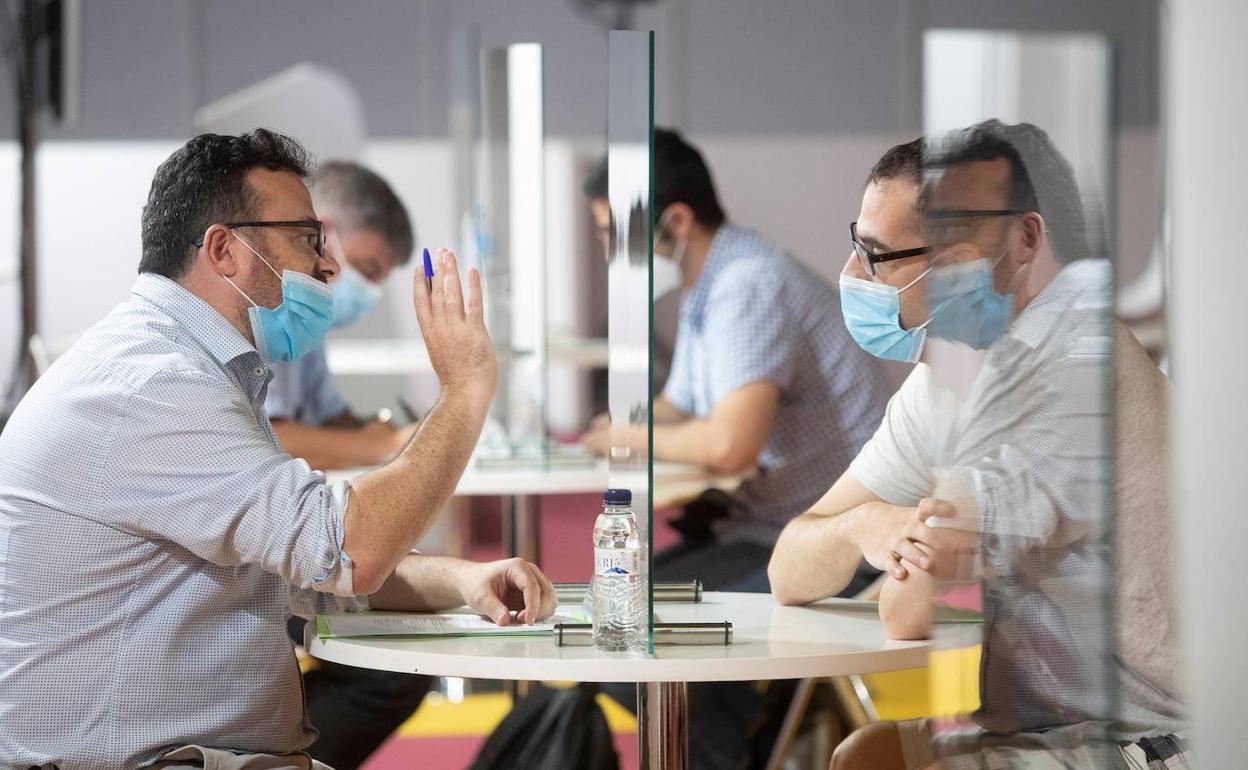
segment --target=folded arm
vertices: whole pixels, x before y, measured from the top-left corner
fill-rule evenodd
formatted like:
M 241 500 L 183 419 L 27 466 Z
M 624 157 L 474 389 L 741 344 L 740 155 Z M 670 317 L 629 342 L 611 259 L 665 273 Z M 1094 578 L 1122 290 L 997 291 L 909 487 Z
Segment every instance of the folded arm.
M 891 551 L 891 547 L 912 509 L 887 504 L 863 486 L 850 471 L 846 471 L 827 493 L 807 512 L 790 521 L 778 539 L 768 569 L 773 595 L 783 604 L 802 604 L 836 595 L 848 585 L 864 555 L 874 566 L 881 567 Z
M 932 575 L 902 558 L 901 564 L 908 569 L 908 575 L 903 581 L 889 575 L 882 588 L 879 600 L 879 614 L 889 638 L 905 640 L 922 639 L 930 636 L 932 624 L 935 579 Z

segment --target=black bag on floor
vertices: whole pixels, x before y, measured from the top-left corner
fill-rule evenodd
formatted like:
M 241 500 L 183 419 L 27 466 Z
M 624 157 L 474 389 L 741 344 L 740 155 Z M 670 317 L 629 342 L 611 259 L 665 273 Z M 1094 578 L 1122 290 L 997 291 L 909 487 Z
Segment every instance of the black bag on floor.
M 605 715 L 594 699 L 600 688 L 595 684 L 582 683 L 567 689 L 556 689 L 537 685 L 516 704 L 485 742 L 471 766 L 471 770 L 618 770 L 618 759 Z

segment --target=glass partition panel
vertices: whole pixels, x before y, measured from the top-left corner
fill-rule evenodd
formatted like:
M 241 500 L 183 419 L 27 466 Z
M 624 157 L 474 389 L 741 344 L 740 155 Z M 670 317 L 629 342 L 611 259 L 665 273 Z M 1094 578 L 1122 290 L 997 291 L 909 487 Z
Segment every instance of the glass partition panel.
M 652 380 L 651 375 L 652 239 L 653 32 L 613 31 L 609 35 L 608 156 L 608 194 L 611 212 L 611 229 L 608 246 L 609 364 L 608 406 L 611 421 L 610 486 L 632 489 L 634 508 L 646 547 L 646 581 L 652 572 L 651 427 Z M 648 593 L 648 647 L 653 652 L 653 588 Z M 645 435 L 645 450 L 638 452 L 634 436 Z
M 932 533 L 900 557 L 909 577 L 889 580 L 881 597 L 883 618 L 912 601 L 927 602 L 933 624 L 929 714 L 949 719 L 932 723 L 931 748 L 935 761 L 981 751 L 980 760 L 992 766 L 1023 767 L 1025 751 L 1050 751 L 1054 766 L 1110 766 L 1116 741 L 1129 726 L 1108 727 L 1121 716 L 1119 687 L 1123 665 L 1116 632 L 1115 525 L 1115 365 L 1121 358 L 1113 313 L 1113 255 L 1104 224 L 1111 205 L 1111 52 L 1105 39 L 1091 35 L 1036 35 L 994 31 L 930 30 L 925 35 L 923 175 L 919 193 L 926 253 L 919 259 L 880 263 L 874 280 L 902 286 L 921 275 L 910 298 L 901 293 L 901 323 L 922 345 L 922 360 L 888 413 L 892 425 L 904 410 L 926 427 L 912 437 L 929 462 L 915 518 Z M 903 623 L 889 630 L 895 636 L 922 632 Z M 928 572 L 913 566 L 926 557 L 936 565 Z
M 517 44 L 480 52 L 480 127 L 475 190 L 476 200 L 465 214 L 466 243 L 470 245 L 485 276 L 487 322 L 498 353 L 500 373 L 499 389 L 477 451 L 477 464 L 520 462 L 546 464 L 546 327 L 544 94 L 541 45 Z

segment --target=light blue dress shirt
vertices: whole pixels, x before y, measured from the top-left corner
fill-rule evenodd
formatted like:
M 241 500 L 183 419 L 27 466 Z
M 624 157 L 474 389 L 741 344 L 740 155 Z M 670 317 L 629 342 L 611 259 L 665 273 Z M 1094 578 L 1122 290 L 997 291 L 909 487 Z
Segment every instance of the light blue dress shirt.
M 715 522 L 717 537 L 726 542 L 741 540 L 772 546 L 786 522 L 813 504 L 839 477 L 879 425 L 889 393 L 879 364 L 855 343 L 845 327 L 836 290 L 757 232 L 726 224 L 717 229 L 699 280 L 683 297 L 671 373 L 664 394 L 680 410 L 704 419 L 726 395 L 753 382 L 770 382 L 781 391 L 773 428 L 759 457 L 759 470 L 736 489 L 731 519 Z
M 268 393 L 265 403 L 266 412 L 271 420 L 289 420 L 319 426 L 327 421 L 348 411 L 349 407 L 345 399 L 337 388 L 328 369 L 324 345 L 321 345 L 297 361 L 273 363 L 272 367 L 273 377 L 269 384 Z
M 252 346 L 212 307 L 167 278 L 143 273 L 126 301 L 95 326 L 34 385 L 0 435 L 0 768 L 56 763 L 64 769 L 138 767 L 174 747 L 191 743 L 250 752 L 284 753 L 307 747 L 316 736 L 305 716 L 300 675 L 285 625 L 289 613 L 364 608 L 365 601 L 351 597 L 351 564 L 342 548 L 346 486 L 328 487 L 322 475 L 282 452 L 262 408 L 270 372 Z

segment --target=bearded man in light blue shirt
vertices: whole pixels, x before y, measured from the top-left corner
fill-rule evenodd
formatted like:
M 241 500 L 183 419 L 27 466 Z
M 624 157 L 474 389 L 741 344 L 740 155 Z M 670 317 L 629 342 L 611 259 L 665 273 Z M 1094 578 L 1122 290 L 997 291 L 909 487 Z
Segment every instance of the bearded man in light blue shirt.
M 391 462 L 349 483 L 328 486 L 323 475 L 282 451 L 263 410 L 272 362 L 295 359 L 320 344 L 332 315 L 328 284 L 339 272 L 304 184 L 309 161 L 296 141 L 260 129 L 241 136 L 199 135 L 178 150 L 157 169 L 143 214 L 143 253 L 133 293 L 56 362 L 21 401 L 0 438 L 0 767 L 54 766 L 67 770 L 107 767 L 181 766 L 325 768 L 302 752 L 317 736 L 305 716 L 298 669 L 286 630 L 287 616 L 343 609 L 433 610 L 466 604 L 500 623 L 539 621 L 554 612 L 554 587 L 536 567 L 519 559 L 483 564 L 410 553 L 456 485 L 477 439 L 497 381 L 497 365 L 483 320 L 480 276 L 469 270 L 465 299 L 453 254 L 440 251 L 432 289 L 420 278 L 413 287 L 415 309 L 442 394 L 408 447 Z

